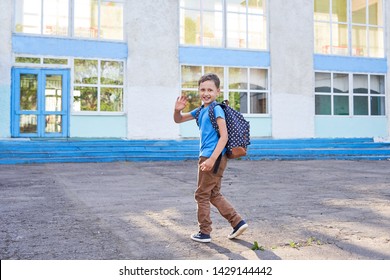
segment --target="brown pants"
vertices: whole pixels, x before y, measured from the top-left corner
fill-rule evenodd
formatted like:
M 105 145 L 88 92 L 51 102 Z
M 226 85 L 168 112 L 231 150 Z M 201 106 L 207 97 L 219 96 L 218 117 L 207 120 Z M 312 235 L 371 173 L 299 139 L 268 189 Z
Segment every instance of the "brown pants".
M 221 215 L 229 222 L 232 227 L 235 227 L 242 219 L 240 215 L 236 211 L 229 201 L 228 202 L 220 192 L 223 173 L 227 165 L 227 159 L 226 155 L 221 158 L 219 169 L 215 175 L 213 171 L 205 172 L 199 169 L 199 165 L 207 159 L 206 157 L 200 157 L 198 168 L 198 186 L 194 196 L 197 203 L 197 210 L 198 222 L 201 232 L 205 234 L 210 234 L 212 230 L 211 226 L 212 222 L 210 216 L 210 203 L 216 207 Z

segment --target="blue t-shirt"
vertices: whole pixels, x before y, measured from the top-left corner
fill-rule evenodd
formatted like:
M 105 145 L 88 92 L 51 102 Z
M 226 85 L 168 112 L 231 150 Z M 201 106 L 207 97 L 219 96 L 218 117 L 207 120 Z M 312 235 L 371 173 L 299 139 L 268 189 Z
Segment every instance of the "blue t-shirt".
M 218 133 L 216 132 L 211 123 L 208 112 L 210 107 L 205 107 L 200 111 L 199 118 L 200 142 L 200 152 L 199 156 L 210 157 L 215 149 L 219 139 Z M 214 106 L 214 112 L 216 119 L 220 117 L 221 118 L 225 119 L 225 114 L 223 110 L 220 106 Z M 195 118 L 196 113 L 197 109 L 190 111 L 191 115 Z M 225 154 L 227 148 L 225 148 L 221 154 Z

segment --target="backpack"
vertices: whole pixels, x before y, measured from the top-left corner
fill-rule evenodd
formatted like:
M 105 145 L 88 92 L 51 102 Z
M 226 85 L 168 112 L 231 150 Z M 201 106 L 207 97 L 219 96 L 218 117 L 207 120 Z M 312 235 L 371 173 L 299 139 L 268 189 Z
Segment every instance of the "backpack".
M 226 154 L 228 158 L 232 159 L 241 157 L 246 156 L 247 152 L 247 146 L 250 145 L 250 126 L 248 121 L 244 119 L 243 115 L 239 112 L 229 106 L 228 105 L 228 100 L 226 100 L 221 103 L 217 103 L 215 102 L 210 105 L 208 113 L 213 127 L 219 135 L 219 131 L 217 122 L 214 113 L 214 106 L 221 106 L 225 114 L 225 119 L 227 128 L 228 136 L 228 141 L 226 146 L 227 150 Z M 204 105 L 201 105 L 198 109 L 195 114 L 195 118 L 198 126 L 199 126 L 199 116 L 200 112 Z

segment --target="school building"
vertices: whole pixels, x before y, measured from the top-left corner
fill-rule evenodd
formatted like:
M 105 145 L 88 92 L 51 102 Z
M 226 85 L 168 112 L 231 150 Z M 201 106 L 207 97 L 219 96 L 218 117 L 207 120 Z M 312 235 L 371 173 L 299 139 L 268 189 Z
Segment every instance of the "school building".
M 188 111 L 200 105 L 197 93 L 197 79 L 206 72 L 216 72 L 221 78 L 221 100 L 228 99 L 232 107 L 242 112 L 251 125 L 251 137 L 267 138 L 328 138 L 389 137 L 390 87 L 388 82 L 390 47 L 390 2 L 385 0 L 145 0 L 0 0 L 0 138 L 114 138 L 137 139 L 178 139 L 199 136 L 195 121 L 178 125 L 173 122 L 174 102 L 181 93 L 189 98 Z

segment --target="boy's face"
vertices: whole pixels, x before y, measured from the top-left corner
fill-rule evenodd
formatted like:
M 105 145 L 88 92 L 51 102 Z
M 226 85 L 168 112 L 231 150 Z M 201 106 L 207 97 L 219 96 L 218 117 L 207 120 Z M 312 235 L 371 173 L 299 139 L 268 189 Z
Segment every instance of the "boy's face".
M 204 105 L 206 107 L 216 100 L 216 99 L 220 93 L 220 89 L 216 87 L 214 81 L 209 80 L 201 83 L 200 82 L 199 88 L 199 92 L 200 98 Z

